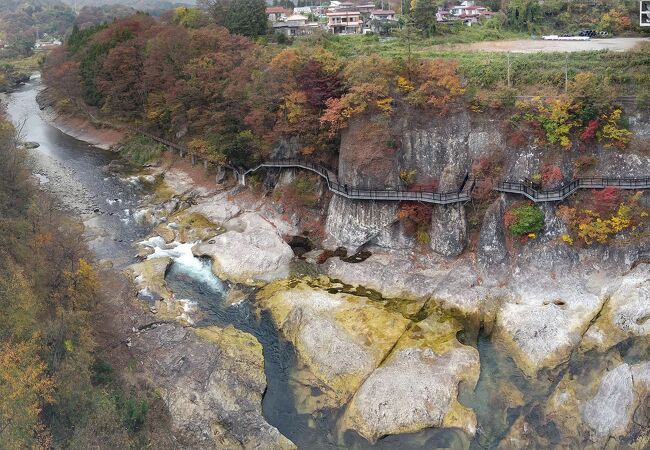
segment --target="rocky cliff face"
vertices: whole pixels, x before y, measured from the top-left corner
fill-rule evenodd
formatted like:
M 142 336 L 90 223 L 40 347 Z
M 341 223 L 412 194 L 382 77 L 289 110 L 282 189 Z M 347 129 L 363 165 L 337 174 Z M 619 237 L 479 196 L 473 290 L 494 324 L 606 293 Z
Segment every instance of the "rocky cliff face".
M 400 171 L 414 171 L 415 182 L 428 183 L 436 179 L 439 183 L 438 191 L 457 191 L 473 160 L 491 153 L 505 145 L 505 138 L 499 130 L 499 122 L 471 116 L 467 111 L 449 116 L 427 120 L 404 118 L 391 125 L 391 136 L 397 136 L 397 149 L 386 149 L 385 143 L 377 141 L 377 136 L 369 134 L 366 125 L 360 120 L 354 121 L 342 136 L 338 170 L 341 181 L 350 185 L 371 188 L 405 188 L 400 179 Z M 333 244 L 355 249 L 370 242 L 390 248 L 403 248 L 407 245 L 413 245 L 413 241 L 405 238 L 402 232 L 393 226 L 396 221 L 397 204 L 376 204 L 339 199 L 330 204 L 326 227 Z M 463 206 L 435 206 L 430 230 L 432 250 L 446 256 L 456 256 L 462 252 L 466 244 L 466 220 Z M 373 145 L 376 151 L 368 152 L 367 147 Z
M 631 113 L 629 117 L 630 127 L 636 137 L 629 150 L 623 152 L 597 145 L 590 146 L 583 152 L 556 152 L 550 155 L 547 149 L 535 144 L 532 139 L 524 145 L 514 146 L 508 142 L 508 131 L 504 125 L 504 119 L 462 111 L 442 117 L 421 118 L 408 111 L 390 125 L 390 131 L 381 133 L 366 120 L 356 118 L 342 135 L 338 171 L 341 182 L 365 188 L 405 188 L 400 179 L 400 171 L 414 171 L 415 182 L 422 183 L 438 180 L 438 192 L 456 191 L 471 168 L 473 163 L 482 159 L 494 159 L 497 154 L 503 163 L 502 178 L 517 181 L 539 173 L 545 164 L 552 163 L 559 166 L 565 179 L 577 176 L 574 161 L 584 154 L 595 155 L 596 164 L 592 169 L 592 173 L 602 176 L 628 177 L 645 176 L 650 173 L 650 157 L 645 153 L 650 146 L 650 114 L 643 112 Z M 392 249 L 407 248 L 414 245 L 413 240 L 406 237 L 400 227 L 396 227 L 398 204 L 358 202 L 338 198 L 330 203 L 326 226 L 330 247 L 343 246 L 353 250 L 369 243 Z M 458 256 L 467 244 L 467 224 L 464 207 L 460 205 L 434 207 L 429 231 L 432 251 L 445 256 Z M 393 140 L 393 148 L 387 147 L 386 140 Z

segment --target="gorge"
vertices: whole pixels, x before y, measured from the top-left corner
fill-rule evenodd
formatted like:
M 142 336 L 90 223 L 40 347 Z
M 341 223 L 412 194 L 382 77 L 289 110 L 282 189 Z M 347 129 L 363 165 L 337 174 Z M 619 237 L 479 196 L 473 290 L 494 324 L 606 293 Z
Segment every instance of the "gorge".
M 236 186 L 236 179 L 217 185 L 179 158 L 170 157 L 133 175 L 103 172 L 113 156 L 66 137 L 41 121 L 35 99 L 38 80 L 10 96 L 8 111 L 16 124 L 27 118 L 25 139 L 41 145 L 32 151 L 44 186 L 85 217 L 91 247 L 100 259 L 110 259 L 118 268 L 130 266 L 138 295 L 156 318 L 131 335 L 129 351 L 143 364 L 145 376 L 162 389 L 175 428 L 187 446 L 335 448 L 337 444 L 355 448 L 462 448 L 600 444 L 611 438 L 643 447 L 648 435 L 643 424 L 648 392 L 647 315 L 645 245 L 642 237 L 632 245 L 575 248 L 560 239 L 567 231 L 552 205 L 544 206 L 544 231 L 524 245 L 510 242 L 501 217 L 515 199 L 501 194 L 492 200 L 478 229 L 466 219 L 471 207 L 434 206 L 431 223 L 431 252 L 412 252 L 418 245 L 397 220 L 397 205 L 331 198 L 326 212 L 326 248 L 346 247 L 351 254 L 363 248 L 372 254 L 362 262 L 347 262 L 337 256 L 319 260 L 320 249 L 296 258 L 284 239 L 305 229 L 302 222 L 271 198 L 263 200 Z M 402 152 L 392 160 L 355 161 L 351 149 L 362 122 L 343 133 L 338 177 L 353 186 L 399 185 L 400 171 L 411 166 L 451 187 L 472 162 L 506 142 L 494 124 L 463 115 L 431 125 L 403 131 Z M 600 149 L 597 173 L 610 176 L 643 176 L 650 166 L 646 155 Z M 503 157 L 507 178 L 534 172 L 544 157 L 529 147 Z M 647 116 L 640 113 L 631 120 L 636 136 L 647 136 Z M 268 172 L 271 183 L 290 183 L 296 175 L 289 171 L 280 176 Z M 621 400 L 609 409 L 602 409 L 612 394 Z M 291 146 L 276 150 L 281 157 L 293 157 Z M 568 154 L 561 166 L 570 171 L 574 164 Z M 71 193 L 69 179 L 79 182 Z

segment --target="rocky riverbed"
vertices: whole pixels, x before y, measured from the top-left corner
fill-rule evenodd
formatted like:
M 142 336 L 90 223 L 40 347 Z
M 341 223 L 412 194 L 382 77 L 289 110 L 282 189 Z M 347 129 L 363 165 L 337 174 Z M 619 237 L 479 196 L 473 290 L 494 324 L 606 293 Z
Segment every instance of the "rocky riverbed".
M 170 158 L 135 175 L 104 173 L 112 155 L 78 166 L 80 158 L 65 157 L 65 149 L 75 148 L 75 156 L 91 154 L 78 140 L 52 145 L 52 130 L 43 133 L 44 122 L 26 136 L 41 145 L 32 151 L 39 182 L 85 219 L 92 243 L 101 257 L 122 262 L 131 281 L 120 343 L 138 364 L 138 374 L 158 389 L 168 410 L 174 436 L 187 448 L 496 448 L 646 448 L 650 443 L 648 403 L 650 370 L 649 266 L 643 257 L 649 242 L 583 249 L 568 246 L 558 238 L 564 232 L 551 207 L 545 209 L 545 231 L 534 241 L 514 249 L 507 241 L 502 217 L 511 197 L 498 197 L 486 211 L 475 247 L 466 252 L 465 213 L 441 208 L 431 226 L 433 252 L 419 252 L 394 223 L 395 206 L 378 204 L 370 207 L 334 198 L 329 205 L 325 244 L 369 251 L 368 259 L 321 258 L 323 250 L 316 248 L 298 259 L 288 242 L 302 231 L 300 220 L 279 202 L 238 186 L 229 179 L 208 180 L 185 161 Z M 436 135 L 421 130 L 408 135 L 406 159 L 438 171 L 437 161 L 445 161 L 447 174 L 458 170 L 450 147 L 438 146 Z M 451 147 L 477 149 L 501 139 L 484 123 Z M 354 183 L 354 162 L 342 153 L 342 178 Z M 436 161 L 421 160 L 419 146 L 438 147 Z M 97 190 L 98 179 L 130 195 L 118 196 Z M 384 183 L 398 182 L 396 173 L 380 172 Z

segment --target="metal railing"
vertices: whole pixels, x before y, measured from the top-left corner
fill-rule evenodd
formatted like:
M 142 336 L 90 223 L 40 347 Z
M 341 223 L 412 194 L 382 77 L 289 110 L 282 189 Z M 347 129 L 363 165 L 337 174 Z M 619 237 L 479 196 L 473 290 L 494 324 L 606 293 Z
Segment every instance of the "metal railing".
M 346 184 L 340 183 L 334 171 L 323 166 L 298 158 L 265 161 L 250 169 L 245 169 L 224 165 L 235 172 L 240 180 L 244 181 L 246 176 L 262 168 L 299 168 L 311 171 L 325 179 L 329 190 L 340 196 L 350 199 L 361 200 L 396 201 L 417 201 L 438 204 L 464 203 L 470 200 L 475 181 L 473 177 L 468 173 L 460 184 L 460 190 L 451 192 L 413 191 L 394 189 L 386 189 L 380 190 L 351 187 Z M 551 202 L 562 201 L 579 189 L 602 189 L 608 187 L 615 187 L 621 189 L 650 189 L 650 177 L 640 178 L 632 178 L 587 177 L 575 179 L 555 189 L 549 190 L 537 190 L 531 183 L 515 182 L 500 182 L 494 187 L 495 191 L 522 195 L 535 202 Z M 184 147 L 138 128 L 128 128 L 132 131 L 139 133 L 178 151 L 182 154 L 191 154 Z M 201 159 L 196 155 L 191 156 Z
M 501 192 L 514 193 L 523 195 L 535 202 L 541 202 L 562 201 L 579 189 L 602 189 L 608 187 L 615 187 L 619 189 L 646 189 L 650 188 L 650 177 L 638 178 L 585 177 L 587 178 L 578 178 L 571 181 L 556 189 L 548 190 L 537 190 L 528 184 L 519 182 L 502 182 L 497 184 L 494 189 Z
M 291 159 L 266 161 L 253 168 L 239 172 L 241 177 L 265 167 L 286 168 L 300 168 L 312 171 L 325 179 L 329 190 L 340 196 L 350 199 L 367 200 L 398 201 L 418 201 L 439 204 L 449 204 L 469 201 L 471 197 L 471 190 L 474 181 L 466 174 L 459 191 L 447 192 L 442 193 L 422 190 L 414 191 L 395 189 L 364 189 L 356 187 L 351 187 L 346 184 L 340 183 L 333 171 L 317 164 L 297 158 Z

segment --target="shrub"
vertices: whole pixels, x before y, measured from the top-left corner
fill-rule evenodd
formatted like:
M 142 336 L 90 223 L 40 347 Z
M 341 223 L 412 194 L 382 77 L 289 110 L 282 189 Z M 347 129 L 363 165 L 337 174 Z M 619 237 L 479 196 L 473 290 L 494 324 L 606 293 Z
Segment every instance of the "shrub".
M 619 201 L 620 194 L 620 190 L 615 187 L 610 186 L 600 190 L 592 190 L 593 200 L 595 206 L 601 209 L 605 209 L 614 207 Z
M 585 143 L 593 142 L 596 136 L 596 132 L 599 126 L 599 120 L 595 119 L 590 120 L 585 128 L 580 135 L 580 140 Z
M 523 236 L 538 232 L 542 230 L 544 225 L 544 214 L 535 204 L 528 204 L 527 205 L 515 206 L 507 210 L 504 216 L 504 222 L 511 233 L 515 236 Z
M 526 144 L 527 140 L 523 133 L 519 132 L 520 131 L 516 131 L 511 133 L 508 137 L 508 142 L 509 140 L 510 144 L 516 147 L 520 147 Z
M 601 130 L 598 134 L 599 140 L 605 139 L 611 141 L 605 145 L 608 146 L 612 146 L 619 149 L 625 149 L 631 140 L 632 134 L 633 133 L 621 126 L 622 120 L 622 111 L 619 109 L 615 109 L 611 114 L 604 116 L 605 122 Z
M 555 165 L 546 165 L 542 168 L 541 175 L 541 180 L 544 185 L 550 185 L 559 182 L 563 180 L 563 175 L 561 170 L 559 166 Z
M 129 398 L 123 403 L 122 408 L 123 421 L 128 430 L 132 432 L 138 431 L 143 427 L 148 410 L 148 405 L 146 401 L 133 398 Z
M 399 175 L 400 178 L 404 184 L 408 186 L 412 184 L 414 180 L 417 173 L 418 172 L 414 169 L 401 169 Z
M 418 236 L 423 228 L 425 231 L 431 220 L 432 210 L 432 206 L 416 202 L 401 202 L 398 214 L 398 218 L 404 225 L 405 230 L 408 234 Z
M 573 163 L 574 170 L 577 175 L 582 174 L 591 169 L 596 165 L 598 161 L 595 156 L 588 155 L 584 155 L 577 158 Z
M 138 164 L 145 164 L 156 160 L 160 158 L 165 149 L 163 145 L 156 142 L 144 136 L 136 135 L 130 135 L 127 139 L 120 152 L 123 157 Z

